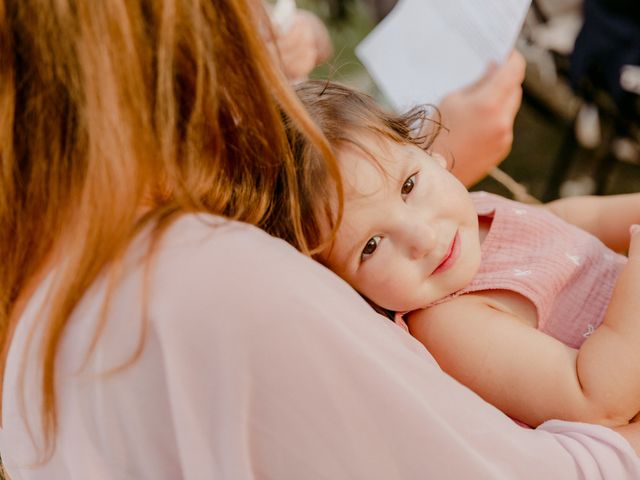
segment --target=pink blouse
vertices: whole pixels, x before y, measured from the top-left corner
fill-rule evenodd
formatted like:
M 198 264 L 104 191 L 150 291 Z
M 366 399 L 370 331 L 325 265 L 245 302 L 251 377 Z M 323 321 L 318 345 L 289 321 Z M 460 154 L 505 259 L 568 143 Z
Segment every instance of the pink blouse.
M 606 427 L 550 420 L 534 431 L 522 429 L 496 409 L 443 373 L 423 346 L 391 322 L 375 314 L 351 288 L 326 269 L 255 228 L 237 223 L 222 224 L 213 217 L 190 215 L 176 222 L 165 236 L 150 273 L 147 318 L 143 321 L 143 266 L 140 258 L 147 240 L 142 236 L 130 249 L 123 276 L 109 304 L 108 319 L 94 352 L 87 358 L 87 348 L 95 332 L 105 290 L 105 278 L 97 281 L 77 308 L 62 343 L 57 369 L 59 422 L 55 453 L 46 463 L 38 463 L 40 397 L 37 386 L 38 331 L 30 344 L 27 335 L 46 305 L 45 288 L 57 279 L 52 273 L 29 304 L 18 327 L 9 354 L 4 389 L 3 428 L 0 432 L 0 450 L 13 480 L 212 479 L 328 479 L 422 479 L 426 478 L 521 479 L 640 479 L 640 461 L 624 438 Z M 113 372 L 131 359 L 143 334 L 143 353 L 129 367 Z M 26 361 L 25 391 L 21 398 L 18 379 L 23 357 Z

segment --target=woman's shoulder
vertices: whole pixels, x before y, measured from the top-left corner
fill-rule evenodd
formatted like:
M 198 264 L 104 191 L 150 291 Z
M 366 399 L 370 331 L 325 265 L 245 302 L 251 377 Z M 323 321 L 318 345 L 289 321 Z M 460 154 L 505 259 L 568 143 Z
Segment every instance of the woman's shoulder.
M 154 321 L 171 321 L 187 312 L 190 318 L 210 318 L 213 313 L 242 315 L 246 317 L 289 315 L 292 311 L 317 310 L 331 298 L 336 311 L 361 307 L 362 301 L 350 287 L 322 265 L 303 255 L 286 242 L 269 235 L 255 226 L 207 215 L 185 215 L 174 223 L 164 234 L 151 258 L 151 263 L 142 265 L 141 269 L 149 268 L 150 300 Z
M 177 278 L 181 278 L 181 282 L 194 283 L 205 282 L 223 289 L 235 278 L 241 278 L 249 282 L 271 277 L 270 284 L 294 274 L 301 280 L 309 276 L 323 275 L 325 269 L 300 253 L 285 241 L 271 236 L 255 226 L 210 215 L 190 214 L 179 218 L 162 236 L 157 246 L 150 257 L 153 270 L 153 277 L 156 281 L 160 278 L 172 281 Z
M 212 247 L 222 243 L 236 244 L 240 247 L 248 243 L 266 248 L 271 245 L 284 243 L 267 234 L 262 230 L 252 225 L 209 214 L 193 213 L 183 215 L 173 222 L 162 234 L 160 245 L 161 251 L 168 249 L 173 250 L 188 249 L 201 254 Z

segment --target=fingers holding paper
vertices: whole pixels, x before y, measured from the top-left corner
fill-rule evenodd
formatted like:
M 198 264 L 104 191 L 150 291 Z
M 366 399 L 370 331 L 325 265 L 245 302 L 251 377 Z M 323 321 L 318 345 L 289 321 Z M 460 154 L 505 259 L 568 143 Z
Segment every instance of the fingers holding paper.
M 453 172 L 467 186 L 474 184 L 485 176 L 489 171 L 503 160 L 510 151 L 513 138 L 513 123 L 520 106 L 522 97 L 522 82 L 524 78 L 525 62 L 521 54 L 514 50 L 505 63 L 499 66 L 492 65 L 478 81 L 467 87 L 447 95 L 439 106 L 444 126 L 449 130 L 441 134 L 434 144 L 434 150 L 445 155 L 452 155 L 455 160 Z

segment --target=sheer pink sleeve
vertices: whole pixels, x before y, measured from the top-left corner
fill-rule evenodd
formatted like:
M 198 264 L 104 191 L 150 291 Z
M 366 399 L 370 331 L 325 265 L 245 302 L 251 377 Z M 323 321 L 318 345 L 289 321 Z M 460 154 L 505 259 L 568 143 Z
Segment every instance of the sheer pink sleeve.
M 185 438 L 183 452 L 189 452 L 191 465 L 208 465 L 214 459 L 216 473 L 225 478 L 261 477 L 278 479 L 323 478 L 409 479 L 414 478 L 563 478 L 639 478 L 639 462 L 629 445 L 612 430 L 595 426 L 550 421 L 535 431 L 524 430 L 491 406 L 444 374 L 421 344 L 392 323 L 372 312 L 353 290 L 321 266 L 307 260 L 287 246 L 259 232 L 247 231 L 221 237 L 182 259 L 175 257 L 165 263 L 162 278 L 190 278 L 188 282 L 167 286 L 182 303 L 180 316 L 189 321 L 177 322 L 170 316 L 156 322 L 165 357 L 173 364 L 168 374 L 171 398 Z M 158 312 L 176 311 L 176 305 L 160 306 Z
M 374 313 L 354 291 L 326 269 L 254 228 L 241 225 L 211 228 L 192 217 L 181 220 L 169 232 L 158 255 L 152 278 L 150 321 L 144 353 L 130 368 L 105 378 L 69 376 L 62 384 L 61 434 L 54 459 L 34 474 L 18 465 L 28 446 L 18 442 L 20 426 L 10 395 L 4 429 L 0 433 L 0 450 L 18 479 L 55 478 L 254 479 L 422 479 L 426 478 L 523 479 L 640 478 L 640 462 L 626 440 L 611 430 L 597 426 L 553 421 L 535 430 L 526 430 L 444 374 L 423 346 L 396 325 Z M 90 368 L 112 364 L 108 359 L 116 356 L 140 310 L 139 271 L 133 269 L 114 298 L 108 325 Z M 73 352 L 92 314 L 98 301 L 89 299 L 78 313 L 78 320 L 64 346 Z M 74 364 L 73 354 L 62 363 Z

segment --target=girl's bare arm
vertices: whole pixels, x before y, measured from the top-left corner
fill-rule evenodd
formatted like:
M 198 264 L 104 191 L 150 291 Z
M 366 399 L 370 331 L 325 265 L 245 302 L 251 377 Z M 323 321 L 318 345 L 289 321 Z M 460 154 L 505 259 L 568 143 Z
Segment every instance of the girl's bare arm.
M 617 397 L 616 392 L 624 392 L 625 397 L 620 399 L 620 408 L 625 408 L 630 419 L 640 411 L 640 263 L 640 226 L 634 225 L 631 231 L 628 261 L 617 282 L 602 325 L 585 341 L 580 350 L 577 368 L 582 372 L 582 381 L 594 389 L 594 394 L 600 397 L 602 403 L 606 403 Z
M 628 229 L 630 225 L 640 223 L 640 193 L 604 196 L 585 196 L 565 198 L 548 203 L 544 207 L 568 222 L 573 224 L 591 233 L 600 239 L 608 246 L 617 252 L 626 252 L 629 243 Z
M 631 249 L 632 256 L 618 283 L 604 324 L 591 335 L 578 351 L 528 325 L 515 315 L 502 310 L 482 295 L 466 295 L 426 310 L 414 312 L 407 318 L 411 333 L 427 347 L 445 371 L 509 415 L 535 427 L 549 418 L 597 423 L 609 426 L 625 425 L 640 409 L 640 305 L 640 296 L 637 291 L 640 284 L 640 248 Z M 640 235 L 636 235 L 636 246 L 640 247 Z

